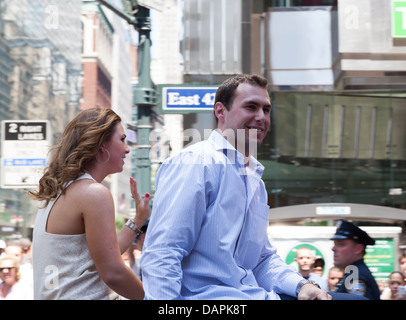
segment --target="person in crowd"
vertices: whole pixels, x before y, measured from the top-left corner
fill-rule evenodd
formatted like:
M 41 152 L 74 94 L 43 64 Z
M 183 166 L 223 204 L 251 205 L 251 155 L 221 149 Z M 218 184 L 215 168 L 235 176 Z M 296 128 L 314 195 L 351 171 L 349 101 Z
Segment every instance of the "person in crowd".
M 1 239 L 0 240 L 0 256 L 1 258 L 4 254 L 5 256 L 5 252 L 4 252 L 6 247 L 7 247 L 6 241 L 5 241 Z
M 21 246 L 14 241 L 10 241 L 12 242 L 9 242 L 5 249 L 5 253 L 6 255 L 15 257 L 19 262 L 22 260 L 23 256 L 23 250 Z
M 115 228 L 115 212 L 112 194 L 102 182 L 109 175 L 122 171 L 129 149 L 126 144 L 126 135 L 120 118 L 113 110 L 92 108 L 81 111 L 66 127 L 57 145 L 53 147 L 50 161 L 39 183 L 39 190 L 30 192 L 33 198 L 42 201 L 34 226 L 33 243 L 34 299 L 114 299 L 120 296 L 130 299 L 143 299 L 144 293 L 141 282 L 125 264 L 121 255 L 130 245 L 149 216 L 149 194 L 142 199 L 138 192 L 135 180 L 130 177 L 130 189 L 136 205 L 136 214 L 134 219 L 128 220 L 124 228 L 117 234 Z
M 312 272 L 320 276 L 321 277 L 323 277 L 325 263 L 323 258 L 319 257 L 316 257 L 314 263 L 311 268 Z
M 299 272 L 305 279 L 316 282 L 322 290 L 328 291 L 326 280 L 322 278 L 318 275 L 312 272 L 312 267 L 315 261 L 314 255 L 311 249 L 305 246 L 297 248 L 295 261 L 298 263 Z
M 8 245 L 5 250 L 6 254 L 7 254 L 16 258 L 18 262 L 19 266 L 19 283 L 32 292 L 33 292 L 33 272 L 32 263 L 31 248 L 32 244 L 30 240 L 26 238 L 10 241 Z
M 30 287 L 27 288 L 24 284 L 20 282 L 19 263 L 18 259 L 14 256 L 8 255 L 3 255 L 0 259 L 0 300 L 33 300 L 33 293 Z
M 399 271 L 394 271 L 390 274 L 388 282 L 388 290 L 386 287 L 383 291 L 380 298 L 383 300 L 406 300 L 406 289 L 405 284 L 406 284 L 403 272 Z
M 30 239 L 26 238 L 21 238 L 18 242 L 22 249 L 22 258 L 21 262 L 22 264 L 27 263 L 31 263 L 32 261 L 32 242 Z
M 344 275 L 338 283 L 335 292 L 345 292 L 356 295 L 363 296 L 371 300 L 380 300 L 380 294 L 379 288 L 371 272 L 368 268 L 363 259 L 366 251 L 366 245 L 375 245 L 375 240 L 370 237 L 367 233 L 357 226 L 350 222 L 345 220 L 339 220 L 337 225 L 336 232 L 331 239 L 335 242 L 332 250 L 334 254 L 334 265 L 344 269 Z
M 343 277 L 344 273 L 343 269 L 342 269 L 338 267 L 334 266 L 329 269 L 327 281 L 328 285 L 328 291 L 333 292 L 335 291 L 338 283 L 341 278 Z
M 165 161 L 161 166 L 157 175 L 154 203 L 145 239 L 141 264 L 143 281 L 146 299 L 279 299 L 284 295 L 306 299 L 331 299 L 330 295 L 305 279 L 295 270 L 290 267 L 277 255 L 276 250 L 268 241 L 267 235 L 268 217 L 267 192 L 261 178 L 264 168 L 254 157 L 256 147 L 262 143 L 270 127 L 271 104 L 267 88 L 267 80 L 257 75 L 238 75 L 223 82 L 216 92 L 214 110 L 218 125 L 207 140 L 188 147 Z
M 403 272 L 404 276 L 405 279 L 406 277 L 406 252 L 402 252 L 404 253 L 400 256 L 399 261 L 399 263 L 400 271 Z

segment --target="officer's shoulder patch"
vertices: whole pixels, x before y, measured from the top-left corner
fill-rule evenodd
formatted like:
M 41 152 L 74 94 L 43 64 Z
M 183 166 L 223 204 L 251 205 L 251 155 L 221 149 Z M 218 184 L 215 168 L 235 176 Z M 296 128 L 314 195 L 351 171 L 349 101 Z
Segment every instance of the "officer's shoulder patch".
M 356 280 L 346 286 L 347 292 L 351 294 L 362 295 L 360 296 L 365 296 L 366 292 L 366 285 L 364 281 L 360 280 Z

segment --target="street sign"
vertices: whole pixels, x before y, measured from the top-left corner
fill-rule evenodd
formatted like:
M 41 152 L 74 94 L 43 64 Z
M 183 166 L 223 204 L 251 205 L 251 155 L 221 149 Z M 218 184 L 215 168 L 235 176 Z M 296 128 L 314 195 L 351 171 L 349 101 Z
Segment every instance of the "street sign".
M 402 0 L 393 0 L 392 3 L 392 37 L 395 38 L 406 38 L 406 2 L 405 0 L 401 1 Z
M 162 112 L 173 112 L 177 113 L 192 112 L 213 111 L 215 95 L 217 87 L 203 86 L 200 87 L 196 86 L 162 86 Z
M 38 181 L 47 162 L 47 156 L 51 138 L 50 131 L 50 125 L 48 120 L 6 120 L 1 122 L 1 173 L 0 171 L 1 188 L 33 188 L 38 185 Z

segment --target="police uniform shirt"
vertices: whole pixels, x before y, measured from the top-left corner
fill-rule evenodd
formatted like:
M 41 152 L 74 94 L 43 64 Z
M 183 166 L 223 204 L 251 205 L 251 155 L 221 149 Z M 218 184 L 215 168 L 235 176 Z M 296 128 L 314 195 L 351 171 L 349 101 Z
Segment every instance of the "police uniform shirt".
M 372 274 L 362 259 L 355 262 L 351 265 L 346 268 L 351 268 L 344 275 L 340 280 L 336 288 L 335 292 L 347 293 L 361 295 L 371 300 L 380 300 L 380 293 L 379 288 Z

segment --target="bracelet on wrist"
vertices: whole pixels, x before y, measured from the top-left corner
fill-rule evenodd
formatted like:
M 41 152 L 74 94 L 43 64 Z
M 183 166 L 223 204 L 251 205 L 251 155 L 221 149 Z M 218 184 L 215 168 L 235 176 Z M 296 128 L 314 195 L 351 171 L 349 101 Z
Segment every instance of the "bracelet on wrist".
M 316 282 L 312 280 L 302 279 L 298 284 L 296 288 L 296 296 L 298 296 L 301 289 L 305 284 L 311 284 L 319 288 L 321 287 L 316 283 Z
M 143 231 L 138 228 L 132 220 L 128 220 L 125 224 L 125 226 L 129 227 L 129 228 L 135 232 L 137 236 L 138 236 L 138 235 L 143 233 Z

